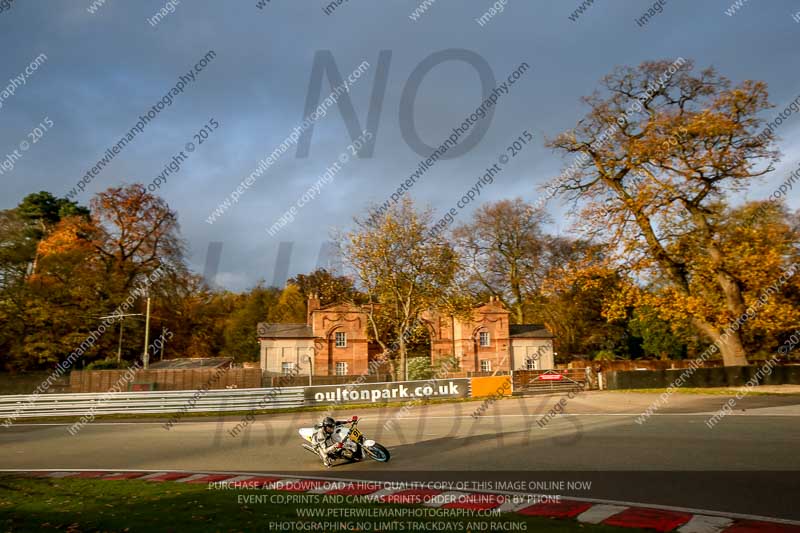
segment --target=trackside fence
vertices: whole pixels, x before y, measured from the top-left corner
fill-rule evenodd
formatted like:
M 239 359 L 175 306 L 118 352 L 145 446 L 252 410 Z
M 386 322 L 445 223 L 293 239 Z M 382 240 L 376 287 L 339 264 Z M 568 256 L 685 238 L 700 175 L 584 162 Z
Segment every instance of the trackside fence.
M 197 391 L 149 391 L 137 392 L 49 394 L 36 397 L 25 395 L 0 396 L 0 421 L 7 419 L 56 416 L 81 416 L 93 410 L 94 414 L 168 414 L 180 412 L 226 412 L 299 407 L 304 406 L 304 388 L 288 388 L 268 389 L 240 389 Z M 273 393 L 275 398 L 267 401 L 263 398 L 271 399 Z
M 576 384 L 582 384 L 587 389 L 596 388 L 596 380 L 593 374 L 587 375 L 584 369 L 566 369 L 562 370 L 547 370 L 513 371 L 513 386 L 514 394 L 552 394 L 572 390 Z
M 61 416 L 81 416 L 91 412 L 95 414 L 168 414 L 192 412 L 228 412 L 355 404 L 380 404 L 388 402 L 406 402 L 430 399 L 463 399 L 493 394 L 498 384 L 492 381 L 504 378 L 454 378 L 411 381 L 292 387 L 208 390 L 156 391 L 52 394 L 40 395 L 0 395 L 0 422 L 25 418 Z

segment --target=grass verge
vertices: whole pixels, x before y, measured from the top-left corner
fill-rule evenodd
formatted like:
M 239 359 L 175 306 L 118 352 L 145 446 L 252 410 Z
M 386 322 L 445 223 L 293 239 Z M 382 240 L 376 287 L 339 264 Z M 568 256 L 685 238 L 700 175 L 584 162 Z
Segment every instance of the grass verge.
M 89 479 L 55 479 L 0 476 L 0 522 L 4 531 L 115 531 L 136 532 L 187 531 L 198 532 L 231 531 L 533 531 L 549 533 L 581 531 L 587 533 L 631 532 L 635 530 L 598 525 L 582 524 L 572 520 L 557 520 L 508 514 L 469 517 L 448 513 L 444 516 L 417 517 L 423 507 L 354 502 L 325 502 L 322 495 L 255 490 L 209 490 L 208 484 L 185 484 L 172 482 L 112 481 Z M 394 517 L 342 518 L 342 510 L 379 513 L 383 509 L 396 509 Z M 300 509 L 316 509 L 317 517 L 299 518 Z M 288 498 L 297 503 L 285 503 Z

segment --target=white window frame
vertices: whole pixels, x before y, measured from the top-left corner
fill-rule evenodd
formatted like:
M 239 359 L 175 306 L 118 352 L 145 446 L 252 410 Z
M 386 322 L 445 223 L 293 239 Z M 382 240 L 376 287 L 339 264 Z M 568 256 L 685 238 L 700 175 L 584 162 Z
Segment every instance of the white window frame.
M 339 361 L 341 362 L 336 362 L 335 367 L 335 373 L 337 376 L 348 375 L 347 372 L 348 363 L 346 362 Z
M 491 340 L 490 333 L 487 331 L 482 331 L 480 332 L 479 333 L 479 346 L 482 347 L 490 347 L 491 345 Z M 485 343 L 484 341 L 485 338 Z
M 530 356 L 529 355 L 526 359 L 526 363 L 525 368 L 527 370 L 538 370 L 537 367 L 537 360 L 534 358 Z
M 342 331 L 336 331 L 335 334 L 335 348 L 347 348 L 347 337 L 346 332 Z
M 283 375 L 288 375 L 292 373 L 296 366 L 296 363 L 288 361 L 283 361 L 281 364 L 281 371 Z
M 491 360 L 487 359 L 483 359 L 481 360 L 480 361 L 480 371 L 483 372 L 491 372 Z

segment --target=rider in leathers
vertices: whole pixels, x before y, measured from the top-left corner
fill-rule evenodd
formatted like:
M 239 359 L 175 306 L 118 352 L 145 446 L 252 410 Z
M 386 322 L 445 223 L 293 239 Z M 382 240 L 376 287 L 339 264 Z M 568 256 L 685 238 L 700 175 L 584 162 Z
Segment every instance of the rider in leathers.
M 336 426 L 347 424 L 357 420 L 356 415 L 349 420 L 343 421 L 337 421 L 328 416 L 323 419 L 322 423 L 318 426 L 318 430 L 313 434 L 313 441 L 324 464 L 327 468 L 331 466 L 331 459 L 330 454 L 338 449 L 342 448 L 344 444 L 333 442 L 332 437 Z

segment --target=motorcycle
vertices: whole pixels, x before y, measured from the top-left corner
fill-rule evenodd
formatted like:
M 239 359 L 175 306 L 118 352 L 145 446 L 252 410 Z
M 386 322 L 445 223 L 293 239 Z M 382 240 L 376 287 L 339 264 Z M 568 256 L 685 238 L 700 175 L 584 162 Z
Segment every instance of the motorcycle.
M 353 461 L 360 460 L 365 454 L 375 461 L 386 462 L 390 460 L 390 453 L 385 447 L 371 439 L 366 439 L 357 426 L 359 418 L 355 417 L 346 424 L 336 426 L 331 436 L 331 440 L 339 445 L 337 449 L 329 455 L 332 459 L 343 458 Z M 313 427 L 299 429 L 300 436 L 306 441 L 302 444 L 303 448 L 319 457 L 319 452 L 314 445 L 313 436 L 320 428 L 320 424 Z

